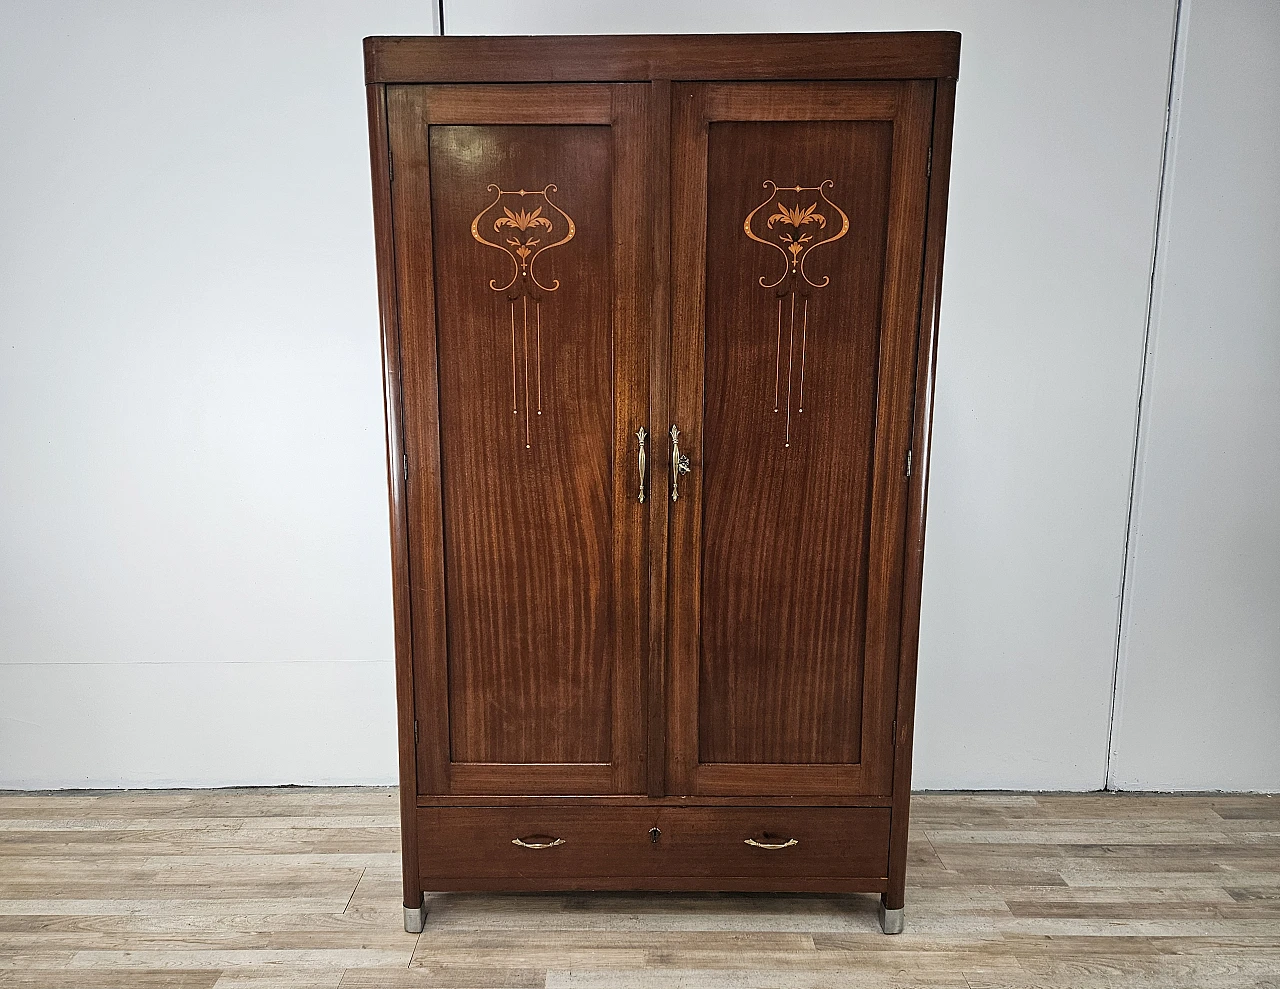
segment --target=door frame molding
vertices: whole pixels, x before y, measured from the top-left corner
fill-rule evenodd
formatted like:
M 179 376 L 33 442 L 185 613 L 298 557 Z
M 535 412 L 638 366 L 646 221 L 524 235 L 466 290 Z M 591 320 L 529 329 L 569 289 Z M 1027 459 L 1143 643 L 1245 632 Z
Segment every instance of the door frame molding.
M 397 613 L 397 662 L 411 667 L 404 679 L 411 710 L 406 718 L 404 697 L 400 698 L 402 740 L 407 721 L 416 752 L 416 797 L 465 795 L 645 793 L 646 704 L 644 698 L 648 612 L 647 515 L 635 499 L 637 428 L 649 426 L 649 325 L 642 302 L 652 279 L 648 239 L 650 87 L 632 84 L 385 86 L 389 220 L 396 237 L 391 257 L 396 318 L 396 402 L 388 405 L 389 451 L 393 435 L 403 469 L 395 471 L 395 453 L 390 454 L 396 548 L 405 557 L 395 577 L 406 584 L 407 614 Z M 428 129 L 432 125 L 602 125 L 612 129 L 610 311 L 612 370 L 611 442 L 612 594 L 611 760 L 598 763 L 462 763 L 452 761 L 443 506 L 433 231 Z M 420 332 L 412 334 L 399 325 L 408 307 Z M 418 402 L 413 415 L 405 406 L 405 393 L 436 399 Z

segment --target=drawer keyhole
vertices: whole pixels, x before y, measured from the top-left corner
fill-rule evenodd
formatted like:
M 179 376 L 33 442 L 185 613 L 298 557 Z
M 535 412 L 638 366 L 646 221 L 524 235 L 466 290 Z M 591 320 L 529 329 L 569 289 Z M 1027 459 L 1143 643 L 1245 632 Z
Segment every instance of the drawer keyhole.
M 649 833 L 652 843 L 657 843 L 661 835 L 661 830 L 656 826 L 650 829 Z

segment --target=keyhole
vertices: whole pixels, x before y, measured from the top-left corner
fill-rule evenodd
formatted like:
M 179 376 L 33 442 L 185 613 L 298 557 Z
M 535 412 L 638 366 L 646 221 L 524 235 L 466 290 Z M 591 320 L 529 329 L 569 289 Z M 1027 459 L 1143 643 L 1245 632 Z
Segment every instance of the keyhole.
M 657 843 L 661 835 L 661 832 L 659 828 L 655 826 L 649 832 L 652 843 Z

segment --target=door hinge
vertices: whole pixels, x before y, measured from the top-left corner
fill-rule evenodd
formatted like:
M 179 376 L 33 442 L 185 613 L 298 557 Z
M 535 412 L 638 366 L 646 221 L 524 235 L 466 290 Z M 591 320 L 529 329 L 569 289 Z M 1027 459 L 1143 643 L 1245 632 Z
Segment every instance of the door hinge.
M 896 748 L 897 740 L 897 723 L 895 719 L 892 723 L 892 729 L 891 727 L 893 744 Z
M 912 473 L 912 451 L 909 450 L 906 455 L 905 476 L 909 478 Z
M 927 164 L 926 173 L 927 177 L 931 177 L 932 153 L 932 148 L 930 147 L 927 153 Z
M 409 469 L 407 457 L 407 452 L 403 454 L 403 479 L 407 482 L 408 477 Z
M 390 149 L 388 149 L 388 174 L 389 182 L 394 182 L 394 169 L 393 158 Z
M 415 747 L 418 743 L 418 723 L 415 718 L 414 725 L 414 737 Z

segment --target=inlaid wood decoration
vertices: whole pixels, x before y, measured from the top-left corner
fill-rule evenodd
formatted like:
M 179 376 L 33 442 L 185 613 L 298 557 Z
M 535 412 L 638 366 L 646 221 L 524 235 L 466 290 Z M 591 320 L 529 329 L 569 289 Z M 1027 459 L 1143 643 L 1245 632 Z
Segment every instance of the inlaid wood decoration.
M 784 301 L 788 312 L 784 446 L 790 447 L 798 295 L 801 303 L 797 412 L 804 412 L 804 388 L 811 289 L 823 288 L 830 284 L 830 275 L 822 275 L 816 282 L 806 270 L 806 261 L 813 250 L 841 239 L 849 231 L 849 218 L 826 194 L 834 182 L 828 179 L 815 186 L 798 185 L 781 190 L 773 180 L 766 180 L 762 185 L 768 192 L 766 198 L 749 213 L 743 223 L 743 230 L 750 239 L 778 251 L 782 260 L 781 272 L 771 280 L 768 275 L 760 275 L 758 281 L 763 288 L 773 290 L 777 298 L 777 336 L 776 340 L 773 413 L 779 413 L 781 400 L 783 319 Z M 756 218 L 766 216 L 758 230 L 752 228 Z
M 517 304 L 520 310 L 519 319 L 523 375 L 524 437 L 526 450 L 531 447 L 530 421 L 531 391 L 536 394 L 536 415 L 543 415 L 542 363 L 543 297 L 560 289 L 560 280 L 551 277 L 545 285 L 538 277 L 535 264 L 542 253 L 568 243 L 576 234 L 575 222 L 551 200 L 550 194 L 557 191 L 556 184 L 549 184 L 539 191 L 509 191 L 490 183 L 486 189 L 496 196 L 470 223 L 471 234 L 480 243 L 505 253 L 513 266 L 509 278 L 501 285 L 498 279 L 490 279 L 488 285 L 492 291 L 503 294 L 510 304 L 512 412 L 519 416 L 520 394 L 517 351 Z M 533 306 L 534 368 L 532 386 L 530 378 L 530 302 Z M 498 243 L 486 238 L 495 235 Z

